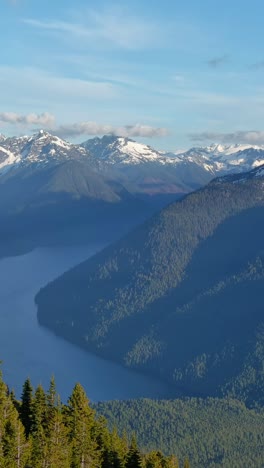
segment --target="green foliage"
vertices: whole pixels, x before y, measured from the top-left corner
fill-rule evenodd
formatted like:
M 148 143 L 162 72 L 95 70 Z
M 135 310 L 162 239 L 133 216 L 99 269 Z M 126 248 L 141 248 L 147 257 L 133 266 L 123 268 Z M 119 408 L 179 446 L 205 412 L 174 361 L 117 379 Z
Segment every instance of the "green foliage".
M 118 401 L 95 404 L 96 413 L 104 415 L 109 422 L 109 427 L 118 426 L 120 434 L 125 427 L 130 437 L 135 431 L 139 442 L 139 449 L 150 452 L 145 460 L 148 467 L 149 459 L 154 466 L 177 467 L 177 460 L 166 458 L 166 465 L 163 465 L 163 457 L 157 452 L 158 448 L 167 455 L 175 453 L 179 459 L 181 468 L 188 456 L 188 462 L 192 468 L 209 467 L 235 467 L 240 468 L 242 460 L 245 466 L 252 468 L 262 468 L 264 461 L 264 434 L 263 430 L 264 424 L 264 415 L 263 410 L 259 411 L 249 409 L 242 403 L 236 400 L 226 399 L 202 399 L 193 398 L 181 400 L 167 400 L 157 401 L 146 399 L 126 401 L 122 402 Z
M 20 419 L 24 426 L 27 438 L 31 430 L 32 422 L 33 399 L 33 389 L 29 377 L 25 382 L 23 386 L 21 399 L 20 412 Z
M 131 442 L 128 453 L 127 452 L 126 463 L 126 467 L 129 468 L 142 468 L 142 457 L 137 445 L 137 443 L 135 435 L 133 434 Z
M 0 372 L 0 467 L 6 468 L 25 467 L 29 457 L 30 442 L 26 441 L 25 433 L 23 425 L 19 419 L 19 416 L 12 398 L 9 393 L 7 387 L 3 381 Z
M 80 384 L 76 384 L 68 401 L 67 416 L 67 424 L 69 431 L 70 440 L 72 447 L 72 468 L 97 466 L 98 462 L 98 456 L 96 440 L 94 440 L 92 429 L 94 425 L 94 412 L 89 405 L 88 399 L 83 388 Z
M 142 400 L 101 403 L 91 406 L 83 389 L 79 383 L 75 386 L 66 406 L 61 404 L 53 378 L 47 394 L 41 385 L 33 392 L 32 421 L 27 438 L 21 419 L 21 415 L 17 410 L 18 402 L 11 398 L 6 385 L 0 377 L 0 466 L 4 468 L 35 468 L 39 467 L 64 468 L 84 467 L 113 468 L 178 468 L 189 467 L 194 468 L 204 466 L 214 468 L 219 467 L 241 467 L 241 460 L 249 468 L 262 468 L 264 461 L 263 451 L 264 441 L 264 411 L 249 409 L 241 402 L 229 399 L 192 399 L 164 401 Z M 28 388 L 28 381 L 23 388 Z
M 47 435 L 46 431 L 47 427 L 47 404 L 45 391 L 41 385 L 38 385 L 34 396 L 32 416 L 32 428 L 30 434 L 32 437 L 32 445 L 31 462 L 35 468 L 42 468 L 43 464 L 47 464 L 48 454 L 48 450 Z
M 56 390 L 55 381 L 52 377 L 47 394 L 40 384 L 34 392 L 29 379 L 25 381 L 22 394 L 22 403 L 15 400 L 8 391 L 0 372 L 0 468 L 70 468 L 160 468 L 178 468 L 175 456 L 166 457 L 159 451 L 157 455 L 140 452 L 134 435 L 130 444 L 125 434 L 120 437 L 116 428 L 109 430 L 106 419 L 96 413 L 90 405 L 84 390 L 80 384 L 76 384 L 68 400 L 67 405 L 62 405 Z M 158 460 L 162 461 L 161 465 L 156 464 Z

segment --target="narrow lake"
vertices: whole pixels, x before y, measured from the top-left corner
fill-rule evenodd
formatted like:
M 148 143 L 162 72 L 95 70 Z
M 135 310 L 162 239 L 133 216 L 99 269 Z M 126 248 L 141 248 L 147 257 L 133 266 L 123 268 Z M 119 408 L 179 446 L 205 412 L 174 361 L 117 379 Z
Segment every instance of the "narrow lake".
M 14 388 L 19 398 L 22 386 L 25 379 L 29 376 L 34 386 L 41 382 L 47 389 L 51 375 L 55 375 L 58 391 L 64 401 L 68 398 L 75 383 L 80 382 L 84 387 L 90 400 L 97 401 L 116 399 L 125 399 L 142 397 L 159 398 L 172 396 L 171 390 L 164 384 L 154 379 L 146 377 L 133 371 L 127 370 L 111 362 L 104 360 L 86 352 L 56 336 L 46 329 L 39 326 L 37 319 L 34 298 L 39 289 L 62 273 L 100 250 L 100 246 L 92 246 L 53 248 L 40 248 L 21 256 L 5 258 L 0 260 L 0 358 L 3 362 L 2 367 L 4 378 L 10 388 Z

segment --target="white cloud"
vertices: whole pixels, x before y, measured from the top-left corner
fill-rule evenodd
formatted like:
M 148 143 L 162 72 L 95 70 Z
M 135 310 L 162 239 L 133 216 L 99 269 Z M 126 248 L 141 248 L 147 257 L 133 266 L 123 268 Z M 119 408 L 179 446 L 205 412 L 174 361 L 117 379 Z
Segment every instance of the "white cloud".
M 77 17 L 73 20 L 69 21 L 47 20 L 37 20 L 33 18 L 27 18 L 23 20 L 24 23 L 37 29 L 38 31 L 43 30 L 62 35 L 62 38 L 68 40 L 69 36 L 78 40 L 87 40 L 91 48 L 109 47 L 109 45 L 124 49 L 131 49 L 152 48 L 156 45 L 162 42 L 164 35 L 157 24 L 152 23 L 149 17 L 145 19 L 141 17 L 132 16 L 129 12 L 117 10 L 112 10 L 98 11 L 86 9 Z
M 231 133 L 204 132 L 190 135 L 191 140 L 198 142 L 213 142 L 211 141 L 230 144 L 243 143 L 257 145 L 264 145 L 264 131 L 251 131 L 238 131 Z
M 4 112 L 0 113 L 0 122 L 4 123 L 13 124 L 17 125 L 18 124 L 27 126 L 30 125 L 53 126 L 55 122 L 55 118 L 52 114 L 45 112 L 41 114 L 37 115 L 39 114 L 32 113 L 25 115 L 21 115 L 16 113 L 10 112 Z
M 0 123 L 21 126 L 30 128 L 37 125 L 63 138 L 73 138 L 85 135 L 102 135 L 109 134 L 128 137 L 163 137 L 168 135 L 167 129 L 159 127 L 154 127 L 140 124 L 132 125 L 116 126 L 89 121 L 84 122 L 60 125 L 56 125 L 56 120 L 54 115 L 47 112 L 40 114 L 32 113 L 24 115 L 12 112 L 2 112 L 0 115 Z
M 163 137 L 168 135 L 168 130 L 164 128 L 158 127 L 154 127 L 140 124 L 132 125 L 118 126 L 106 125 L 94 122 L 80 122 L 82 123 L 68 124 L 59 126 L 53 131 L 58 135 L 64 138 L 72 138 L 85 135 L 100 135 L 111 134 L 119 136 L 130 137 Z

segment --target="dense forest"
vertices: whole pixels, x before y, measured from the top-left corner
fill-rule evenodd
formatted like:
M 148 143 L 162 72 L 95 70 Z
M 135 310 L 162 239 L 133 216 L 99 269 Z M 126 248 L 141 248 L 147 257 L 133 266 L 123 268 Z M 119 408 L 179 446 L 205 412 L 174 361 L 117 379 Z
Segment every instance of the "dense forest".
M 263 177 L 256 177 L 254 172 L 244 175 L 217 179 L 204 188 L 167 207 L 121 240 L 65 274 L 40 291 L 36 298 L 39 321 L 67 339 L 89 350 L 130 367 L 154 374 L 171 383 L 186 396 L 219 396 L 228 395 L 242 400 L 251 405 L 263 403 L 264 376 L 263 366 L 264 350 L 263 300 L 264 296 L 264 252 L 263 248 L 264 212 Z
M 4 468 L 83 468 L 87 467 L 108 468 L 175 468 L 226 467 L 239 468 L 243 466 L 261 468 L 264 462 L 264 414 L 262 409 L 256 410 L 247 409 L 243 403 L 228 399 L 190 399 L 159 401 L 146 399 L 126 401 L 115 401 L 91 405 L 81 384 L 76 384 L 66 404 L 62 403 L 57 392 L 54 378 L 52 378 L 47 392 L 40 384 L 34 390 L 28 377 L 25 381 L 19 401 L 0 376 L 0 466 Z
M 263 409 L 255 410 L 248 409 L 245 405 L 237 400 L 225 399 L 212 399 L 188 398 L 173 400 L 155 400 L 145 399 L 125 401 L 116 401 L 99 403 L 95 405 L 96 411 L 107 418 L 111 427 L 118 427 L 121 435 L 125 428 L 129 436 L 136 431 L 140 448 L 145 451 L 155 450 L 158 446 L 165 454 L 176 453 L 181 462 L 187 453 L 192 468 L 211 467 L 224 467 L 237 468 L 246 467 L 262 468 L 264 464 L 264 416 Z
M 76 384 L 66 404 L 62 404 L 56 390 L 55 382 L 52 377 L 47 393 L 40 384 L 34 391 L 29 379 L 25 380 L 20 401 L 16 400 L 15 395 L 10 391 L 0 375 L 0 468 L 90 468 L 94 467 L 105 468 L 179 468 L 179 462 L 175 455 L 166 456 L 156 449 L 149 452 L 140 451 L 134 434 L 128 439 L 125 431 L 119 437 L 117 428 L 108 429 L 105 418 L 99 416 L 91 406 L 83 388 L 80 384 Z M 187 468 L 191 465 L 186 457 L 180 466 Z

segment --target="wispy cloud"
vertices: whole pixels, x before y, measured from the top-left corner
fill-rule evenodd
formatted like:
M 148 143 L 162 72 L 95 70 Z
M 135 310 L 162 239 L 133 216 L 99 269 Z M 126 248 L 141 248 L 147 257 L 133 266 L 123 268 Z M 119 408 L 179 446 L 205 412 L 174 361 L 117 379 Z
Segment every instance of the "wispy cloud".
M 260 145 L 264 145 L 264 131 L 256 131 L 253 130 L 249 131 L 238 131 L 231 133 L 204 132 L 190 135 L 189 136 L 192 141 L 199 142 L 216 142 L 230 144 L 243 143 L 247 144 Z
M 141 17 L 134 17 L 121 11 L 96 11 L 87 9 L 83 13 L 81 20 L 71 21 L 48 21 L 29 18 L 24 19 L 23 22 L 30 26 L 38 29 L 60 34 L 64 38 L 68 40 L 69 36 L 84 40 L 88 40 L 90 47 L 98 47 L 102 46 L 107 47 L 110 45 L 125 49 L 130 49 L 153 48 L 157 43 L 161 41 L 163 36 L 158 25 L 151 22 L 149 18 L 145 19 Z
M 252 70 L 256 70 L 263 69 L 264 67 L 264 60 L 259 60 L 261 61 L 258 61 L 250 65 L 249 68 Z
M 212 68 L 217 68 L 223 65 L 224 65 L 230 61 L 230 57 L 226 54 L 225 55 L 214 57 L 210 59 L 206 62 L 209 67 Z
M 10 112 L 3 112 L 1 113 L 0 114 L 0 122 L 9 124 L 29 126 L 30 125 L 53 126 L 55 123 L 55 118 L 52 114 L 45 112 L 41 114 L 37 115 L 39 114 L 32 113 L 25 115 L 21 115 L 16 113 Z
M 74 138 L 80 136 L 103 135 L 110 134 L 119 136 L 130 137 L 147 137 L 151 138 L 156 137 L 164 137 L 168 135 L 168 130 L 165 128 L 161 128 L 138 124 L 134 125 L 117 126 L 107 125 L 102 124 L 88 121 L 79 123 L 63 125 L 59 126 L 53 130 L 57 135 L 66 138 Z
M 44 95 L 52 98 L 58 100 L 62 97 L 66 100 L 80 98 L 94 100 L 104 100 L 116 97 L 116 88 L 110 83 L 67 77 L 48 72 L 44 70 L 31 67 L 24 67 L 20 68 L 4 66 L 0 66 L 0 93 L 1 99 L 5 98 L 1 94 L 5 88 L 9 90 L 8 94 L 12 96 L 12 93 L 23 96 L 25 89 L 29 96 L 38 95 L 39 99 Z M 19 73 L 19 80 L 16 79 Z M 10 96 L 7 97 L 10 101 Z

